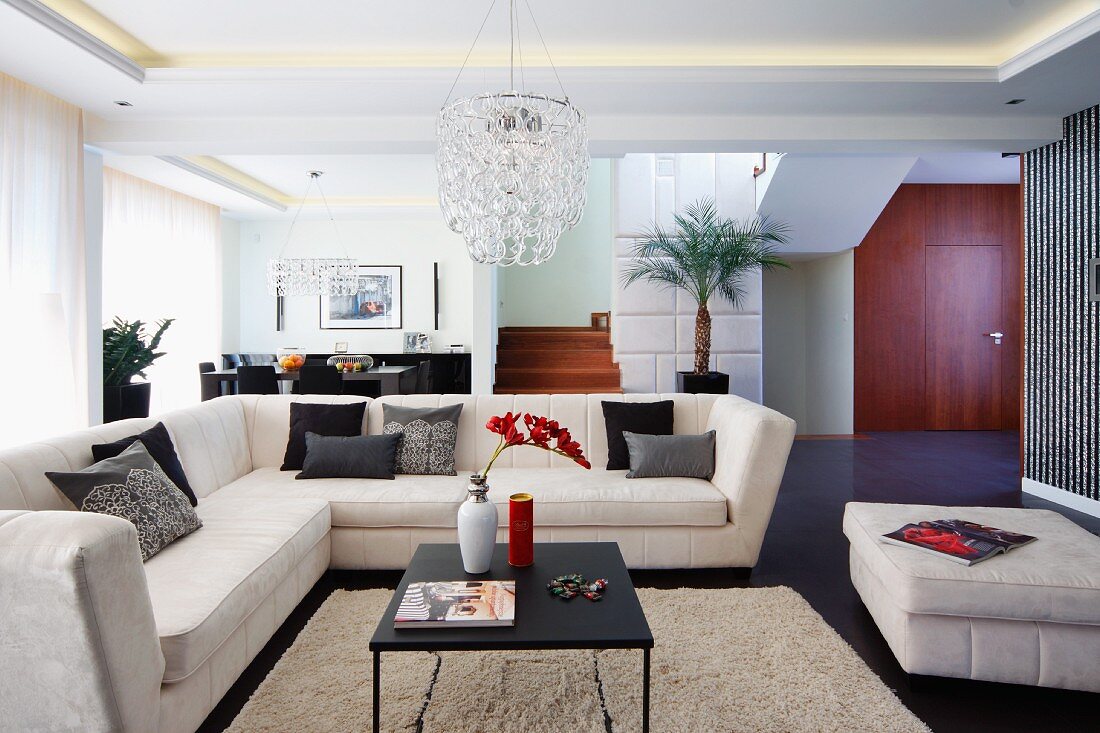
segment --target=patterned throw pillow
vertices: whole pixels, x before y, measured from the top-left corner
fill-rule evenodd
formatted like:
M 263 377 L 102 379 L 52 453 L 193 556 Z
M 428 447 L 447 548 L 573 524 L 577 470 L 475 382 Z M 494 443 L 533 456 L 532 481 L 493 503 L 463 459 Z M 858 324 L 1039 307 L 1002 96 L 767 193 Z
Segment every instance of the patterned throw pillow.
M 394 472 L 400 474 L 445 475 L 456 475 L 455 464 L 455 451 L 457 440 L 459 419 L 462 408 L 461 404 L 437 408 L 412 408 L 383 404 L 383 433 L 388 434 L 401 433 L 401 440 L 398 446 Z
M 116 457 L 101 461 L 81 471 L 71 473 L 46 472 L 46 477 L 81 511 L 112 515 L 128 520 L 136 526 L 143 561 L 147 560 L 175 540 L 200 528 L 202 524 L 186 496 L 166 475 L 139 439 Z

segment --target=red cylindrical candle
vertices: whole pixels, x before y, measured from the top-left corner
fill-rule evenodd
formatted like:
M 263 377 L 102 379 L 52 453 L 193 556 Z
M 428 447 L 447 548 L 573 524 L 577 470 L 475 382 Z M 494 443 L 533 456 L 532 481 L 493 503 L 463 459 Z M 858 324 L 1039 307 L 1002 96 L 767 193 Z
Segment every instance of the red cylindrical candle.
M 509 539 L 508 560 L 510 565 L 519 567 L 530 566 L 533 562 L 533 496 L 527 493 L 519 493 L 509 496 Z

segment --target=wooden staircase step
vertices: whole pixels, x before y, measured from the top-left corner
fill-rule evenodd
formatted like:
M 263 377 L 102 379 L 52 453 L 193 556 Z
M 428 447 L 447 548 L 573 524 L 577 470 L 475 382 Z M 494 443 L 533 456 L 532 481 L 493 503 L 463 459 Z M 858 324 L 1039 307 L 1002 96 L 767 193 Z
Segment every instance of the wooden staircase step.
M 600 333 L 590 333 L 586 332 L 574 334 L 554 333 L 512 334 L 501 334 L 497 344 L 499 348 L 569 348 L 579 350 L 606 350 L 610 351 L 612 347 L 606 332 Z
M 615 368 L 611 349 L 573 349 L 569 348 L 551 349 L 533 349 L 509 347 L 510 348 L 499 348 L 497 354 L 497 368 L 530 368 L 547 367 L 572 368 Z
M 623 389 L 619 388 L 614 389 L 599 387 L 590 387 L 582 385 L 575 385 L 565 388 L 555 388 L 551 390 L 540 388 L 517 387 L 513 388 L 495 387 L 494 394 L 523 394 L 527 395 L 532 394 L 621 394 Z
M 552 390 L 578 384 L 606 389 L 621 388 L 621 375 L 619 370 L 610 368 L 600 369 L 521 368 L 498 368 L 496 372 L 496 384 L 500 387 L 541 387 Z
M 570 332 L 574 333 L 579 332 L 605 333 L 607 329 L 603 329 L 590 326 L 507 326 L 497 328 L 500 333 L 514 333 L 557 332 Z

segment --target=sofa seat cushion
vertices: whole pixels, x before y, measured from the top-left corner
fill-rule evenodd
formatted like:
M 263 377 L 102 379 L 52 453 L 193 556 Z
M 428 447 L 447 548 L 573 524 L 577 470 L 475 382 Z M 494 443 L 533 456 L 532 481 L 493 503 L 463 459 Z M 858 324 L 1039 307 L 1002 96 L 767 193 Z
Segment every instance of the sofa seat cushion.
M 727 522 L 727 499 L 708 481 L 687 478 L 625 479 L 625 471 L 583 470 L 576 468 L 494 468 L 489 478 L 490 498 L 500 506 L 500 526 L 507 526 L 507 496 L 522 491 L 535 495 L 535 526 L 721 526 Z M 293 480 L 293 475 L 270 468 L 258 469 L 218 491 L 207 501 L 250 500 L 259 505 L 271 497 L 324 499 L 330 503 L 333 527 L 455 527 L 458 507 L 466 496 L 468 476 L 397 475 L 394 480 L 344 479 Z
M 317 543 L 325 539 L 330 527 L 329 506 L 323 501 L 272 499 L 261 502 L 224 499 L 213 501 L 203 499 L 196 510 L 204 527 L 172 544 L 144 564 L 154 616 L 165 661 L 164 683 L 180 681 L 195 671 L 274 590 L 291 573 Z
M 846 508 L 843 526 L 852 550 L 890 593 L 895 606 L 910 613 L 1100 625 L 1100 539 L 1054 511 L 1026 509 L 849 503 Z M 969 567 L 913 548 L 880 543 L 879 536 L 913 521 L 960 518 L 1038 537 L 1035 542 Z

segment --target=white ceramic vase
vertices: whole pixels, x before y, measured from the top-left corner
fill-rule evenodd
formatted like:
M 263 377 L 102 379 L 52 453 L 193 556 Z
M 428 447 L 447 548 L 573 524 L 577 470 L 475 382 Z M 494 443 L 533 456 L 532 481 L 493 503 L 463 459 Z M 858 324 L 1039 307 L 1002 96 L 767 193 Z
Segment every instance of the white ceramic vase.
M 457 517 L 457 525 L 460 548 L 464 569 L 468 574 L 482 574 L 488 572 L 495 547 L 498 521 L 498 513 L 495 504 L 486 498 L 489 489 L 484 477 L 475 474 L 471 476 L 467 500 L 460 506 Z

